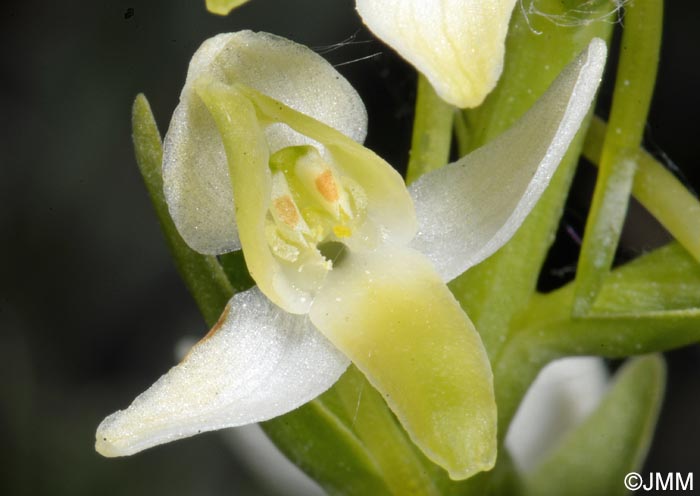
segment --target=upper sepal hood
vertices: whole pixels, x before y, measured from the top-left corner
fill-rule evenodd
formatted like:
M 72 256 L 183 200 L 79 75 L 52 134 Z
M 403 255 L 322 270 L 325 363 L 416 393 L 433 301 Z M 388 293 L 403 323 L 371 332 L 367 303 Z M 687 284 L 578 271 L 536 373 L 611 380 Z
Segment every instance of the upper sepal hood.
M 309 49 L 286 39 L 271 34 L 242 31 L 217 35 L 203 43 L 191 60 L 185 84 L 165 138 L 163 163 L 164 191 L 171 215 L 181 235 L 192 248 L 201 253 L 220 254 L 240 248 L 235 216 L 235 206 L 222 138 L 210 113 L 194 90 L 195 83 L 203 77 L 228 85 L 239 83 L 255 89 L 335 129 L 361 143 L 366 135 L 367 117 L 363 102 L 350 84 L 324 59 Z M 305 144 L 312 142 L 283 125 L 271 125 L 264 128 L 268 146 L 273 152 L 286 146 Z

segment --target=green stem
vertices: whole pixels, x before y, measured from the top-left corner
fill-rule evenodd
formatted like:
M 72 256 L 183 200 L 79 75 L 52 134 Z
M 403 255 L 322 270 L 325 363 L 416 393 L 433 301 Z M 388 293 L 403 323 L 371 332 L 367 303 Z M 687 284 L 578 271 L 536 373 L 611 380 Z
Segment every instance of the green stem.
M 656 77 L 661 40 L 663 5 L 663 0 L 631 0 L 625 7 L 625 26 L 621 46 L 621 52 L 610 118 L 601 155 L 600 167 L 590 213 L 587 222 L 578 266 L 573 314 L 580 316 L 589 311 L 610 269 L 622 229 L 639 156 L 638 150 L 642 137 Z
M 415 110 L 413 133 L 406 180 L 409 184 L 425 173 L 443 166 L 448 162 L 451 143 L 451 136 L 452 126 L 455 109 L 440 98 L 425 77 L 421 74 L 418 78 L 417 94 Z
M 494 367 L 494 372 L 499 413 L 499 437 L 503 437 L 525 393 L 543 367 L 552 360 L 566 356 L 593 355 L 616 359 L 636 355 L 668 350 L 692 344 L 700 340 L 700 309 L 675 310 L 637 315 L 626 315 L 582 318 L 572 319 L 561 311 L 563 307 L 549 304 L 545 310 L 552 312 L 550 320 L 519 331 L 517 337 L 511 340 Z
M 471 135 L 466 116 L 463 112 L 457 111 L 454 116 L 454 131 L 458 154 L 461 157 L 467 154 L 470 150 Z
M 632 193 L 647 210 L 694 256 L 696 260 L 700 261 L 700 202 L 676 179 L 672 173 L 647 152 L 641 148 L 638 157 L 638 167 L 632 187 Z M 595 117 L 589 128 L 583 151 L 584 156 L 595 165 L 599 163 L 601 155 L 603 141 L 606 133 L 606 124 L 602 119 Z
M 541 368 L 556 358 L 573 355 L 593 355 L 616 358 L 668 350 L 700 341 L 700 265 L 677 244 L 672 243 L 611 272 L 601 289 L 601 296 L 587 317 L 573 318 L 570 313 L 575 287 L 573 283 L 546 295 L 537 295 L 514 325 L 515 329 L 493 365 L 499 414 L 499 434 L 503 436 L 525 393 Z

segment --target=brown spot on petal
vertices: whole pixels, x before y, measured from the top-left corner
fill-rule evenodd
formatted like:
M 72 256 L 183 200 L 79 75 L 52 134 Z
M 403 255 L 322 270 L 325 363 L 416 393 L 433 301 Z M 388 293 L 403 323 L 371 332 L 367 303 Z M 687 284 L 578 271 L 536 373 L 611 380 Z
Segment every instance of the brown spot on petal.
M 287 225 L 291 227 L 296 226 L 299 221 L 299 215 L 295 205 L 290 196 L 286 195 L 278 198 L 274 200 L 273 205 L 278 217 Z
M 337 186 L 330 169 L 327 169 L 316 178 L 315 183 L 317 189 L 326 200 L 330 202 L 334 202 L 338 200 L 339 196 Z
M 221 315 L 215 325 L 209 330 L 205 336 L 201 339 L 190 349 L 182 360 L 182 362 L 186 361 L 194 348 L 200 345 L 209 339 L 213 336 L 220 330 L 227 318 L 229 311 L 229 306 L 227 305 L 224 309 Z

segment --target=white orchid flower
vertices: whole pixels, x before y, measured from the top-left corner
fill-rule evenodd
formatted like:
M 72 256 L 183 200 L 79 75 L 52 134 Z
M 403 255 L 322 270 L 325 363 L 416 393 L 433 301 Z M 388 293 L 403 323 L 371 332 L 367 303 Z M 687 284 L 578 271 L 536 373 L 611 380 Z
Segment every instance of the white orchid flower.
M 589 356 L 577 356 L 559 359 L 549 364 L 541 371 L 523 399 L 509 427 L 505 443 L 513 459 L 515 465 L 522 473 L 532 473 L 537 466 L 557 445 L 561 439 L 584 421 L 599 405 L 609 385 L 609 373 L 602 358 Z
M 107 417 L 97 430 L 97 450 L 107 456 L 127 455 L 155 445 L 201 432 L 266 420 L 293 410 L 331 387 L 352 360 L 381 393 L 417 446 L 458 480 L 493 466 L 496 453 L 496 409 L 490 366 L 479 335 L 444 283 L 490 255 L 511 237 L 540 196 L 588 110 L 601 76 L 607 49 L 598 39 L 560 75 L 543 98 L 509 131 L 484 148 L 417 181 L 409 191 L 393 168 L 358 143 L 365 137 L 366 112 L 356 91 L 324 60 L 309 49 L 273 35 L 246 31 L 220 35 L 206 41 L 193 57 L 183 91 L 165 140 L 164 159 L 165 193 L 174 222 L 188 245 L 203 253 L 216 254 L 241 248 L 257 288 L 233 296 L 217 325 L 189 354 L 126 409 Z
M 426 77 L 441 98 L 451 104 L 461 108 L 478 106 L 495 86 L 502 72 L 507 31 L 510 19 L 516 0 L 356 0 L 356 7 L 364 22 L 372 32 L 389 45 Z

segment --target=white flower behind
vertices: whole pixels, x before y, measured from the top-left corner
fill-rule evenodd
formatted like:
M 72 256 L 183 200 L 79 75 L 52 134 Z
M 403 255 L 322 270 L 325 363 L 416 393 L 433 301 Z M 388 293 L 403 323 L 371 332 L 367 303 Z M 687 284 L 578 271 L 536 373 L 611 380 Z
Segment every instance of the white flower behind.
M 442 99 L 460 108 L 477 107 L 495 86 L 502 71 L 507 30 L 515 0 L 356 0 L 357 9 L 366 25 L 380 38 L 393 48 L 419 71 L 425 75 Z
M 568 357 L 554 361 L 543 368 L 523 399 L 516 414 L 511 423 L 505 442 L 517 468 L 524 473 L 531 473 L 565 435 L 581 423 L 596 409 L 607 390 L 609 378 L 609 374 L 601 357 Z

